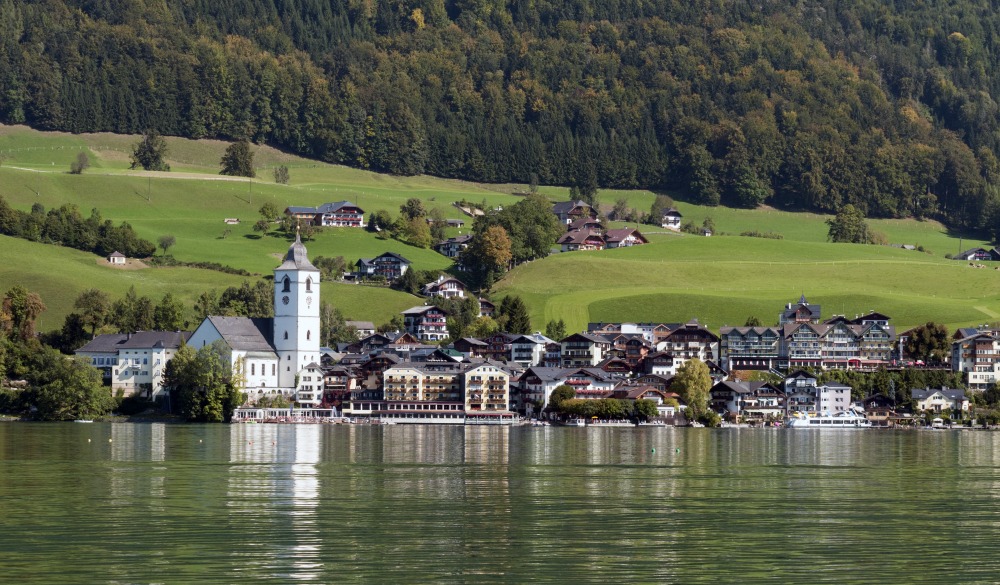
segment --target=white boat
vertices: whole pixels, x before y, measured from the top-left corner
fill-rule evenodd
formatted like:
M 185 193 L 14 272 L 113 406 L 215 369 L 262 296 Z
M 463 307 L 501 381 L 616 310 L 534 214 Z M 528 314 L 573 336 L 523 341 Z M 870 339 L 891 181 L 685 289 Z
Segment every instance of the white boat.
M 809 416 L 804 413 L 795 413 L 795 416 L 789 418 L 786 423 L 787 428 L 847 429 L 866 428 L 871 428 L 871 423 L 863 413 L 853 409 L 848 411 L 838 412 L 833 414 L 825 413 Z
M 72 422 L 79 423 L 92 423 L 95 422 L 91 419 L 76 419 Z

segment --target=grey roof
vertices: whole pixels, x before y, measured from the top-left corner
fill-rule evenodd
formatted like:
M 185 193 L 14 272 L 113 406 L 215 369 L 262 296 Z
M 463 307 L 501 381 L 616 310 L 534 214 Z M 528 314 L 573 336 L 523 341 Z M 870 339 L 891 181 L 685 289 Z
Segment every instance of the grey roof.
M 553 212 L 557 214 L 562 214 L 567 213 L 578 207 L 590 207 L 587 203 L 580 200 L 574 201 L 558 202 L 553 205 Z
M 76 352 L 101 353 L 114 353 L 121 349 L 158 349 L 165 348 L 176 349 L 191 336 L 191 332 L 141 331 L 130 334 L 105 334 L 99 335 L 82 347 Z
M 671 207 L 662 211 L 662 216 L 666 217 L 667 216 L 671 216 L 682 217 L 682 214 L 675 208 Z
M 338 202 L 326 203 L 317 208 L 316 210 L 321 213 L 334 213 L 346 207 L 354 208 L 363 213 L 362 209 L 353 203 L 348 201 L 340 201 Z
M 512 341 L 512 343 L 520 343 L 522 342 L 538 344 L 543 344 L 556 343 L 555 341 L 543 335 L 539 332 L 531 334 L 525 334 L 516 336 Z
M 938 388 L 926 388 L 922 389 L 911 389 L 911 395 L 914 400 L 922 400 L 938 392 L 942 393 L 948 400 L 963 400 L 966 398 L 964 390 L 960 389 Z
M 141 331 L 132 334 L 123 342 L 119 346 L 123 349 L 170 348 L 179 348 L 182 343 L 187 341 L 191 336 L 191 332 Z
M 294 243 L 290 246 L 282 264 L 278 268 L 278 270 L 309 270 L 318 272 L 318 269 L 309 261 L 306 248 L 302 243 L 299 234 L 296 232 L 296 238 Z
M 578 370 L 573 368 L 549 367 L 530 367 L 525 372 L 525 376 L 529 371 L 543 381 L 554 381 L 566 378 L 571 373 L 572 373 Z
M 289 213 L 296 214 L 306 214 L 333 213 L 338 211 L 345 207 L 356 208 L 359 212 L 364 213 L 361 208 L 349 201 L 336 202 L 326 203 L 318 207 L 294 206 L 289 206 L 287 209 Z
M 123 257 L 124 259 L 125 255 L 124 254 L 116 250 L 109 255 L 109 257 Z
M 274 352 L 272 341 L 273 320 L 269 318 L 251 318 L 243 317 L 211 316 L 207 318 L 217 330 L 229 346 L 234 350 L 247 351 Z
M 397 259 L 400 262 L 408 265 L 413 263 L 407 259 L 399 254 L 394 252 L 386 252 L 376 257 L 371 260 L 376 260 L 385 257 L 389 257 Z
M 437 307 L 433 305 L 425 305 L 411 308 L 400 312 L 404 315 L 420 315 L 425 313 L 433 309 L 437 309 L 442 313 L 447 314 L 444 310 Z
M 359 330 L 374 330 L 375 326 L 373 322 L 367 321 L 358 321 L 348 320 L 344 322 L 348 326 L 352 326 Z
M 78 352 L 99 352 L 108 353 L 117 352 L 121 343 L 124 342 L 127 336 L 126 334 L 103 334 L 95 336 L 95 338 L 82 347 L 76 350 Z

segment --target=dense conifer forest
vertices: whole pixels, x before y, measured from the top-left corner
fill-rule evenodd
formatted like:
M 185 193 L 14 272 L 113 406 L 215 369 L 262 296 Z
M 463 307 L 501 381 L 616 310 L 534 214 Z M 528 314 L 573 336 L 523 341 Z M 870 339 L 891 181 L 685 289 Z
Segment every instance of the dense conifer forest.
M 994 230 L 1000 223 L 1000 118 L 995 97 L 1000 94 L 1000 15 L 987 0 L 958 0 L 946 3 L 902 0 L 361 0 L 255 0 L 162 2 L 147 0 L 0 0 L 0 121 L 53 130 L 138 133 L 148 129 L 189 137 L 248 138 L 328 161 L 395 174 L 428 174 L 488 182 L 539 182 L 581 187 L 675 189 L 694 202 L 738 206 L 770 205 L 830 212 L 849 202 L 871 217 L 935 217 L 956 228 Z

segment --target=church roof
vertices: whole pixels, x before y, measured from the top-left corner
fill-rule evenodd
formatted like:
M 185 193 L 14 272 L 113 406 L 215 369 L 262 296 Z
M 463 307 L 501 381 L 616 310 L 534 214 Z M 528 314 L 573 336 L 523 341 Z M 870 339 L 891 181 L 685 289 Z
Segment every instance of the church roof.
M 258 318 L 219 316 L 209 316 L 208 319 L 226 342 L 234 350 L 264 352 L 274 353 L 272 342 L 273 319 L 268 318 Z
M 302 243 L 299 235 L 297 232 L 295 241 L 290 247 L 284 258 L 283 262 L 276 270 L 307 270 L 318 271 L 318 269 L 309 261 L 306 248 Z

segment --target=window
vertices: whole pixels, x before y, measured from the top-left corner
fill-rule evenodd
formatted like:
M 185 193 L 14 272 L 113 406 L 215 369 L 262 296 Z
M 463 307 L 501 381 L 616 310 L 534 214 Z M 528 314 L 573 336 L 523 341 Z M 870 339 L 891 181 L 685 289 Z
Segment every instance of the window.
M 255 375 L 255 364 L 253 363 L 251 363 L 251 375 Z
M 272 376 L 276 375 L 276 364 L 273 364 L 272 362 Z
M 288 340 L 288 333 L 286 330 L 284 333 L 284 340 Z
M 307 332 L 306 339 L 309 340 L 311 339 L 311 331 L 307 330 Z
M 311 286 L 312 282 L 311 277 L 308 277 L 305 283 L 305 288 L 306 292 L 312 292 L 311 290 Z

